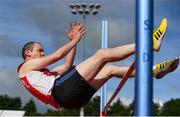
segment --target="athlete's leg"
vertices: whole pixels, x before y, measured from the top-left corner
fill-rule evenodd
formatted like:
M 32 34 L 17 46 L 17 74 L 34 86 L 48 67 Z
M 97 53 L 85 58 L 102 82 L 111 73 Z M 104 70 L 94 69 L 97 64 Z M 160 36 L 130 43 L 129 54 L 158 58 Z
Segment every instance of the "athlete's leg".
M 95 77 L 90 83 L 91 86 L 97 90 L 106 82 L 111 78 L 113 77 L 122 78 L 123 78 L 124 74 L 128 71 L 129 67 L 121 67 L 113 65 L 107 65 L 103 67 Z M 135 69 L 132 74 L 131 73 L 130 77 L 134 77 L 135 73 Z
M 127 71 L 128 71 L 129 67 L 122 67 L 111 65 L 106 65 L 108 66 L 104 66 L 101 70 L 95 77 L 90 84 L 93 87 L 97 90 L 108 80 L 113 77 L 122 78 L 123 78 L 123 77 Z M 153 67 L 153 76 L 157 79 L 159 79 L 163 77 L 167 74 L 174 71 L 178 66 L 179 62 L 179 58 L 176 57 L 176 58 L 169 60 L 163 62 L 155 65 Z M 135 75 L 135 69 L 132 74 L 129 76 L 132 77 Z
M 107 62 L 112 61 L 116 61 L 124 59 L 131 55 L 135 53 L 135 44 L 131 44 L 127 45 L 119 47 L 108 49 L 102 49 L 97 52 L 91 57 L 80 64 L 76 67 L 77 70 L 85 79 L 87 81 L 90 83 L 97 74 L 106 63 Z M 155 51 L 159 51 L 161 44 L 163 38 L 166 31 L 167 25 L 167 20 L 165 19 L 163 19 L 159 27 L 154 31 L 153 36 L 153 48 Z
M 82 76 L 86 81 L 90 83 L 101 69 L 102 69 L 104 65 L 108 62 L 116 61 L 124 59 L 133 54 L 134 54 L 135 50 L 135 44 L 128 44 L 130 45 L 126 45 L 118 47 L 105 49 L 101 49 L 96 52 L 93 56 L 84 61 L 78 65 L 76 67 L 77 70 Z
M 113 77 L 122 78 L 125 74 L 128 71 L 129 67 L 122 67 L 111 65 L 106 65 L 108 66 L 104 66 L 101 70 L 95 77 L 90 84 L 93 87 L 97 90 L 108 80 Z M 172 72 L 178 67 L 179 63 L 179 58 L 176 57 L 176 58 L 165 61 L 160 63 L 153 66 L 153 76 L 157 79 L 163 78 L 166 75 L 171 72 Z M 135 74 L 135 70 L 134 70 L 130 77 L 133 77 Z

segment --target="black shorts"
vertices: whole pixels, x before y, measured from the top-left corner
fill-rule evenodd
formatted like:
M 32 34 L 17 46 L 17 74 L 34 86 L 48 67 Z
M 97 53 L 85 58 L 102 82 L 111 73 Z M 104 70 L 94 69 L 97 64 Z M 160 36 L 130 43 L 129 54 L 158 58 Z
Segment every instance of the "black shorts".
M 75 68 L 74 66 L 69 72 L 59 78 L 56 79 L 54 85 L 53 89 L 52 90 L 52 95 L 54 100 L 62 107 L 69 109 L 75 109 L 80 108 L 86 105 L 91 98 L 94 94 L 97 91 L 91 86 L 90 86 L 78 72 Z

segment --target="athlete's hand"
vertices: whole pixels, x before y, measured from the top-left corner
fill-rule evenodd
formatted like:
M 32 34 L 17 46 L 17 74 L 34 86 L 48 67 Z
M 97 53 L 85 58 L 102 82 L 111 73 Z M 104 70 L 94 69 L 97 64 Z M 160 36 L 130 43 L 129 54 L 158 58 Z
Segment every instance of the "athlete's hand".
M 85 33 L 85 29 L 81 23 L 78 23 L 74 22 L 73 26 L 71 22 L 70 25 L 70 29 L 68 30 L 66 30 L 66 34 L 69 39 L 77 42 L 78 43 L 81 39 L 82 37 Z
M 66 33 L 66 34 L 69 40 L 72 40 L 73 38 L 73 27 L 71 22 L 70 25 L 70 29 L 68 30 L 67 28 Z

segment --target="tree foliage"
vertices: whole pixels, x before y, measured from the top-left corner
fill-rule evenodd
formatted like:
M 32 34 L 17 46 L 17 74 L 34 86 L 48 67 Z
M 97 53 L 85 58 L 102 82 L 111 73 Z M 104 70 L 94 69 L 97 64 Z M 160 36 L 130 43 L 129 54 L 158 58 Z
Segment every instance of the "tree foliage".
M 153 103 L 153 116 L 158 116 L 160 109 L 160 105 L 157 103 Z M 133 116 L 134 114 L 134 108 L 135 110 L 134 105 L 134 100 L 130 105 L 129 103 L 128 110 L 129 114 L 130 112 L 130 116 Z
M 80 114 L 80 109 L 76 109 L 72 110 L 66 109 L 63 108 L 63 109 L 56 111 L 58 110 L 50 110 L 52 109 L 47 110 L 47 112 L 43 115 L 48 116 L 79 116 Z
M 18 97 L 10 97 L 6 95 L 0 95 L 0 109 L 5 110 L 5 109 L 8 110 L 20 110 L 21 108 L 21 99 Z
M 167 101 L 162 108 L 160 114 L 162 116 L 171 116 L 169 115 L 174 116 L 179 116 L 180 114 L 180 99 L 172 99 L 168 101 Z
M 30 101 L 26 103 L 23 109 L 25 110 L 25 116 L 33 116 L 37 115 L 36 106 L 33 100 L 34 99 L 30 99 Z
M 97 96 L 95 97 L 91 100 L 88 102 L 88 103 L 84 108 L 84 115 L 87 116 L 89 115 L 94 116 L 99 116 L 100 110 L 100 98 L 101 97 Z
M 72 110 L 64 109 L 58 110 L 60 111 L 54 110 L 49 110 L 43 114 L 38 113 L 37 110 L 36 106 L 33 100 L 34 99 L 31 99 L 26 103 L 24 107 L 21 107 L 21 99 L 18 97 L 10 97 L 6 95 L 0 95 L 0 109 L 5 110 L 25 110 L 25 116 L 36 116 L 40 115 L 49 116 L 79 116 L 80 114 L 80 109 Z M 164 103 L 163 107 L 160 108 L 160 105 L 157 103 L 153 103 L 153 116 L 180 116 L 180 98 L 178 99 L 172 99 Z M 119 100 L 119 99 L 115 102 L 108 108 L 107 113 L 108 116 L 133 116 L 134 112 L 134 101 L 130 104 L 127 106 L 124 105 L 121 100 Z M 99 116 L 100 108 L 100 98 L 101 97 L 97 96 L 93 98 L 92 98 L 84 108 L 84 115 L 87 116 Z
M 158 116 L 160 111 L 160 105 L 157 103 L 153 103 L 153 116 Z
M 117 101 L 110 106 L 107 112 L 107 115 L 110 116 L 129 116 L 129 112 L 130 113 L 127 107 L 123 105 L 122 101 L 118 99 Z

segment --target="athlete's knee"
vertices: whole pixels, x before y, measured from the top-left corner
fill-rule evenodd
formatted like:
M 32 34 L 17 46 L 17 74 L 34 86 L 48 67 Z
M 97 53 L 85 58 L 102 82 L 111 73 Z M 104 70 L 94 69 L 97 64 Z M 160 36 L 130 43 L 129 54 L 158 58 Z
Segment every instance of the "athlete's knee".
M 106 61 L 108 60 L 108 49 L 99 49 L 96 53 L 95 55 L 101 58 Z
M 109 65 L 107 66 L 109 77 L 113 77 L 114 75 L 114 69 L 115 69 L 114 65 Z

